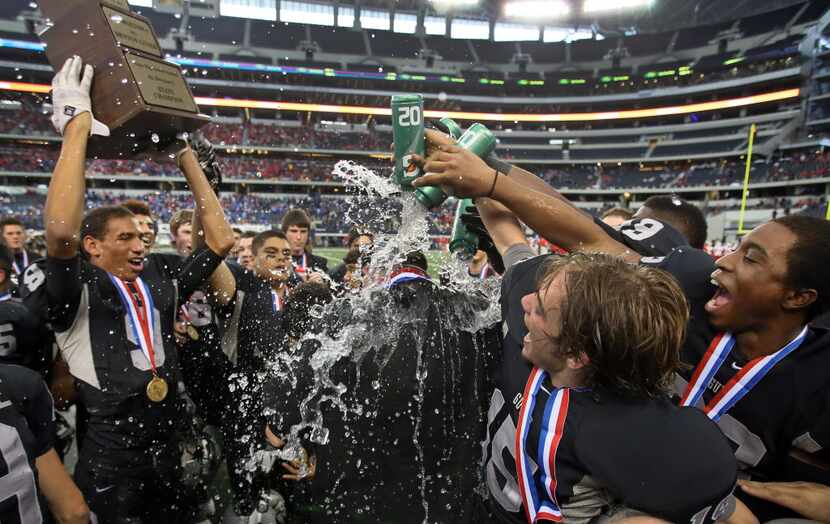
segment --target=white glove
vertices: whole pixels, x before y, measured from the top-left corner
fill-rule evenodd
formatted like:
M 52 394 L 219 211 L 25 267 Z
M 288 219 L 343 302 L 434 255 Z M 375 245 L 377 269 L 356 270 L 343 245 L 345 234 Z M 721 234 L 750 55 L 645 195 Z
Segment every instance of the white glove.
M 63 136 L 66 125 L 76 116 L 84 112 L 88 112 L 92 115 L 90 92 L 94 72 L 91 65 L 83 66 L 81 57 L 73 56 L 67 60 L 61 69 L 54 78 L 52 84 L 52 97 L 53 113 L 51 120 L 56 130 Z M 110 130 L 106 125 L 96 120 L 93 115 L 90 135 L 110 136 Z M 81 71 L 83 67 L 83 75 L 81 78 Z

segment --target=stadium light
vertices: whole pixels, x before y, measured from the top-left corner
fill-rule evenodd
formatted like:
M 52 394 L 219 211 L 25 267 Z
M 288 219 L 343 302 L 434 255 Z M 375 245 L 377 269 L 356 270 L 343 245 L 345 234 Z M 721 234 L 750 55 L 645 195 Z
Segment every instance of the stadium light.
M 506 3 L 504 7 L 504 15 L 509 18 L 547 20 L 560 19 L 570 15 L 570 6 L 565 2 L 561 0 L 516 0 L 511 2 Z
M 583 6 L 583 12 L 587 14 L 630 9 L 643 8 L 650 7 L 654 2 L 654 0 L 585 0 Z
M 529 122 L 588 121 L 642 118 L 688 114 L 698 112 L 735 108 L 796 98 L 800 96 L 799 87 L 738 98 L 691 104 L 642 109 L 586 113 L 582 112 L 547 114 L 509 113 L 495 113 L 425 110 L 424 117 L 437 119 L 445 117 L 461 120 L 476 120 L 506 122 Z M 198 97 L 194 99 L 199 106 L 240 108 L 247 109 L 265 109 L 289 111 L 388 116 L 392 113 L 389 107 L 381 107 L 336 105 L 226 98 Z M 45 94 L 51 91 L 51 85 L 0 81 L 0 90 Z

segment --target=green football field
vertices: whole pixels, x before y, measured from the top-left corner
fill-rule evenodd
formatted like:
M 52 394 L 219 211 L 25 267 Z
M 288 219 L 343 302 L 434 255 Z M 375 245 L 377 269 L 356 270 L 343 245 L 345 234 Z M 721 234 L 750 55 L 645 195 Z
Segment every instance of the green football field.
M 314 248 L 314 255 L 322 256 L 328 259 L 328 267 L 331 269 L 340 264 L 347 251 L 347 248 Z M 436 270 L 441 266 L 446 253 L 438 251 L 429 251 L 426 253 L 429 266 L 429 274 L 433 277 L 437 276 Z

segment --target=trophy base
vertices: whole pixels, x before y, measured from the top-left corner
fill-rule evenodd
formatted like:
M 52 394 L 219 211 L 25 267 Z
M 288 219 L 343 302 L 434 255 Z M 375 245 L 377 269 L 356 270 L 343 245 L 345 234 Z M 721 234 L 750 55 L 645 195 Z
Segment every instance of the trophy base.
M 151 108 L 147 108 L 110 133 L 110 137 L 94 136 L 90 137 L 87 149 L 87 158 L 114 159 L 142 159 L 142 152 L 147 152 L 149 157 L 173 143 L 179 134 L 194 132 L 211 120 L 207 115 L 178 112 L 172 112 L 168 109 L 162 110 L 155 110 Z

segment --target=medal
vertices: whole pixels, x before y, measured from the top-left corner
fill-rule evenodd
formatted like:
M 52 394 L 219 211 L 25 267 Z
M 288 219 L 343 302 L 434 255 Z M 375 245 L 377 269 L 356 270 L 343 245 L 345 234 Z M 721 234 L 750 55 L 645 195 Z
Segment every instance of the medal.
M 190 339 L 194 341 L 199 340 L 200 336 L 198 331 L 192 323 L 192 319 L 187 308 L 187 304 L 181 304 L 180 311 L 182 316 L 185 320 L 186 326 L 186 332 Z
M 147 397 L 154 402 L 161 402 L 168 395 L 168 387 L 166 381 L 158 376 L 154 347 L 155 311 L 152 296 L 149 289 L 139 276 L 134 283 L 125 282 L 110 274 L 111 279 L 115 287 L 127 313 L 130 318 L 132 330 L 140 348 L 148 360 L 153 377 L 147 385 L 146 390 Z
M 146 391 L 147 397 L 154 402 L 160 402 L 164 400 L 168 393 L 168 386 L 165 380 L 156 375 L 154 375 L 150 382 L 147 384 Z
M 710 419 L 717 421 L 757 384 L 778 363 L 800 346 L 809 332 L 806 325 L 797 336 L 786 345 L 772 354 L 754 359 L 741 368 L 739 372 L 732 377 L 702 409 Z M 720 334 L 714 338 L 691 378 L 680 401 L 680 406 L 695 406 L 700 401 L 707 386 L 732 350 L 735 344 L 734 336 L 729 332 Z

